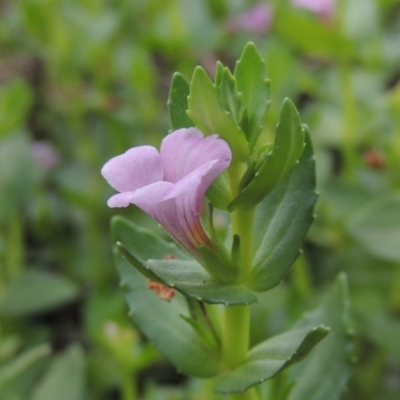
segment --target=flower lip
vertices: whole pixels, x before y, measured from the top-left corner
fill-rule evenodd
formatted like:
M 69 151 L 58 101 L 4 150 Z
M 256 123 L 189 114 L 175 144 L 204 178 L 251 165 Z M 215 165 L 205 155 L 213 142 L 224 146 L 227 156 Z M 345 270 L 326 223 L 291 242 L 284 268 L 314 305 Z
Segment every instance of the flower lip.
M 198 245 L 210 245 L 210 240 L 202 227 L 200 220 L 200 210 L 202 198 L 213 180 L 228 167 L 231 161 L 232 155 L 228 144 L 215 134 L 204 138 L 202 133 L 194 127 L 188 129 L 180 129 L 168 135 L 162 142 L 160 153 L 154 148 L 150 146 L 141 146 L 130 149 L 125 153 L 112 159 L 106 163 L 102 170 L 102 174 L 109 184 L 120 192 L 109 199 L 107 204 L 111 207 L 125 207 L 131 204 L 135 204 L 164 227 L 176 241 L 193 254 L 198 255 Z

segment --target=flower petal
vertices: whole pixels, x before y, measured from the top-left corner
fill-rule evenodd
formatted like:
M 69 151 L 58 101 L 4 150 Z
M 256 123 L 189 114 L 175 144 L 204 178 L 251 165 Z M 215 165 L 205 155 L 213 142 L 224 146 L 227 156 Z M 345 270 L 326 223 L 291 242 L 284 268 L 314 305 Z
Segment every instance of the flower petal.
M 178 181 L 202 165 L 213 160 L 218 160 L 225 165 L 221 171 L 229 166 L 232 156 L 231 151 L 227 143 L 221 139 L 216 134 L 203 138 L 202 132 L 195 128 L 181 129 L 174 132 L 167 136 L 162 142 L 160 152 L 165 174 L 165 180 L 174 183 Z
M 159 181 L 161 182 L 156 182 L 139 189 L 130 195 L 129 199 L 130 203 L 134 204 L 151 216 L 155 220 L 160 223 L 160 209 L 159 204 L 163 199 L 165 195 L 171 188 L 174 185 L 168 182 Z
M 140 146 L 131 149 L 121 155 L 115 157 L 108 161 L 103 167 L 101 171 L 102 175 L 112 187 L 120 192 L 132 192 L 137 189 L 158 181 L 163 181 L 164 175 L 160 155 L 154 147 L 150 146 Z
M 120 193 L 113 196 L 107 201 L 108 206 L 112 208 L 118 208 L 127 207 L 130 203 L 130 197 L 135 193 L 133 192 L 123 192 L 125 193 Z

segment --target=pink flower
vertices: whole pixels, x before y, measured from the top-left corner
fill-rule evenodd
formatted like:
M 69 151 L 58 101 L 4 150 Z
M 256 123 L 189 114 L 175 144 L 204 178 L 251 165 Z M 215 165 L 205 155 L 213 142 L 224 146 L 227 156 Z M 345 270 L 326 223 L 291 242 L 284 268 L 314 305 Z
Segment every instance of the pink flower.
M 202 227 L 200 220 L 200 209 L 202 200 L 207 189 L 217 176 L 229 166 L 232 156 L 229 146 L 215 134 L 204 138 L 202 133 L 194 128 L 176 130 L 162 140 L 160 154 L 154 147 L 148 146 L 135 147 L 107 162 L 102 169 L 102 174 L 109 184 L 120 193 L 111 197 L 108 201 L 109 207 L 125 207 L 131 204 L 135 204 L 164 227 L 171 236 L 186 249 L 197 256 L 199 245 L 211 245 L 210 239 Z
M 259 34 L 263 34 L 268 31 L 271 24 L 272 16 L 272 11 L 269 5 L 264 3 L 260 3 L 252 7 L 251 9 L 228 20 L 227 24 L 229 29 L 233 31 L 244 31 Z
M 299 7 L 305 8 L 321 17 L 326 19 L 331 17 L 335 10 L 337 0 L 292 0 L 292 4 Z
M 43 141 L 36 141 L 31 144 L 31 148 L 30 150 L 32 158 L 37 165 L 45 171 L 50 171 L 56 167 L 60 160 L 60 156 L 58 152 L 49 142 Z

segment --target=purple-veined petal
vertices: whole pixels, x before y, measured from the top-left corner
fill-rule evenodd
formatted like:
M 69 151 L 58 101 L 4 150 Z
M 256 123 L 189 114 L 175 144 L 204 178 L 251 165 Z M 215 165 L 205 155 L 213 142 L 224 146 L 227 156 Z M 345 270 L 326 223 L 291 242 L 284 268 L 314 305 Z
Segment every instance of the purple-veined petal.
M 129 199 L 130 203 L 137 205 L 141 209 L 146 213 L 150 215 L 155 220 L 160 223 L 159 218 L 160 211 L 159 206 L 165 195 L 173 186 L 173 184 L 169 182 L 159 181 L 146 186 L 137 190 L 130 195 Z
M 140 188 L 155 182 L 163 180 L 164 174 L 160 155 L 154 147 L 148 146 L 139 146 L 131 149 L 121 155 L 114 157 L 105 164 L 101 172 L 104 177 L 111 186 L 120 192 L 132 192 Z
M 202 165 L 213 160 L 218 160 L 225 165 L 224 169 L 229 166 L 232 156 L 230 148 L 226 142 L 218 138 L 218 135 L 213 135 L 203 138 L 203 134 L 195 128 L 180 129 L 167 136 L 162 142 L 160 152 L 165 174 L 165 180 L 175 183 Z

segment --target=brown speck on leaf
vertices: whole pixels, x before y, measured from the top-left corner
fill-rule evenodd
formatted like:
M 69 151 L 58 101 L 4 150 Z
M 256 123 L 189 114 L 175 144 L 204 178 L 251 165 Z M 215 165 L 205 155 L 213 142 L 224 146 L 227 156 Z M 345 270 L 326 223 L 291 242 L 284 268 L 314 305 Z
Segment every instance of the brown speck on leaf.
M 162 300 L 168 301 L 168 302 L 172 300 L 175 295 L 175 290 L 163 284 L 153 281 L 149 279 L 147 283 L 147 288 L 154 291 Z
M 176 256 L 172 254 L 169 254 L 165 256 L 164 259 L 165 260 L 170 260 L 177 259 L 177 258 Z

